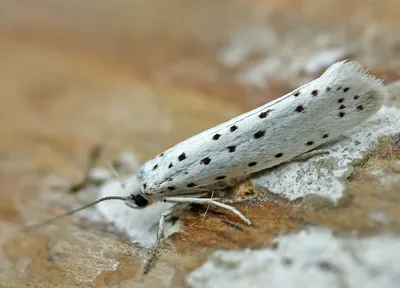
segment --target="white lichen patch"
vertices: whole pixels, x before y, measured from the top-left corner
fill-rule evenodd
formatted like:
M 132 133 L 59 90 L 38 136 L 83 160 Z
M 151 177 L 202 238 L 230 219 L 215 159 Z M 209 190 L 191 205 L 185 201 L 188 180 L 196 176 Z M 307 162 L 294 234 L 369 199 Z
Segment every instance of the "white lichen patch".
M 331 231 L 319 229 L 309 229 L 296 234 L 284 236 L 276 239 L 276 249 L 249 250 L 239 251 L 218 251 L 211 256 L 205 264 L 190 274 L 186 279 L 188 286 L 192 288 L 213 287 L 228 287 L 232 288 L 241 287 L 277 287 L 281 288 L 292 287 L 346 287 L 350 288 L 363 287 L 380 287 L 391 288 L 400 287 L 400 266 L 398 262 L 400 255 L 400 238 L 388 235 L 365 238 L 334 236 Z
M 233 36 L 229 44 L 223 47 L 218 55 L 218 59 L 220 62 L 228 67 L 235 67 L 247 61 L 252 55 L 257 54 L 264 53 L 273 47 L 277 45 L 278 40 L 276 34 L 276 32 L 271 29 L 266 29 L 263 27 L 251 27 L 251 28 L 238 32 L 238 34 Z
M 349 31 L 348 25 L 340 25 L 330 28 L 323 25 L 302 25 L 292 24 L 301 22 L 302 15 L 295 22 L 292 14 L 289 19 L 282 18 L 281 20 L 288 29 L 284 32 L 278 29 L 279 25 L 269 25 L 268 21 L 263 25 L 247 28 L 235 33 L 222 47 L 217 57 L 220 63 L 229 68 L 235 67 L 236 81 L 243 85 L 262 88 L 267 87 L 271 79 L 285 80 L 296 86 L 308 82 L 329 66 L 337 61 L 349 58 L 353 59 L 353 54 L 364 65 L 368 67 L 392 67 L 395 71 L 399 64 L 399 57 L 395 56 L 397 44 L 395 37 L 389 37 L 381 33 L 376 24 L 371 24 L 359 29 L 356 33 Z
M 329 143 L 320 148 L 329 152 L 327 155 L 314 156 L 307 161 L 288 163 L 255 176 L 252 180 L 255 186 L 286 198 L 290 200 L 294 200 L 312 194 L 326 197 L 335 203 L 342 197 L 346 189 L 344 181 L 349 175 L 352 169 L 352 165 L 356 164 L 358 160 L 362 159 L 377 146 L 379 137 L 393 135 L 400 133 L 400 109 L 384 106 L 381 110 L 366 123 L 350 131 L 341 139 L 333 143 Z

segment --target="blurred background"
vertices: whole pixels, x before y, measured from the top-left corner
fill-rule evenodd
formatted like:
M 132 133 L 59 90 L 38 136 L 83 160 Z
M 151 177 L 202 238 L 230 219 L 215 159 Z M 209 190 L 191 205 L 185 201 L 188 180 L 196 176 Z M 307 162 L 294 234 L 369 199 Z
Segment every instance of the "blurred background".
M 58 209 L 45 201 L 35 202 L 40 197 L 41 181 L 49 175 L 58 177 L 56 181 L 71 183 L 79 181 L 85 168 L 88 152 L 93 145 L 101 144 L 108 148 L 111 156 L 123 151 L 133 152 L 142 162 L 192 135 L 276 98 L 317 77 L 329 66 L 338 60 L 356 59 L 373 74 L 389 82 L 400 79 L 400 46 L 399 21 L 400 1 L 392 0 L 176 0 L 95 0 L 0 0 L 0 240 L 2 244 L 0 278 L 3 287 L 18 287 L 30 283 L 36 287 L 53 287 L 61 283 L 85 285 L 110 281 L 114 284 L 129 277 L 122 272 L 108 280 L 96 278 L 100 272 L 96 270 L 92 276 L 80 278 L 52 266 L 44 249 L 48 240 L 39 235 L 33 236 L 28 245 L 24 237 L 15 235 L 17 227 L 29 219 L 45 218 L 56 213 Z M 106 264 L 100 271 L 112 271 Z
M 74 146 L 97 142 L 138 151 L 143 161 L 192 134 L 239 113 L 255 107 L 283 94 L 316 77 L 335 61 L 348 58 L 355 59 L 385 79 L 398 77 L 400 48 L 398 14 L 400 2 L 388 0 L 343 0 L 219 1 L 152 0 L 80 1 L 4 1 L 0 2 L 0 47 L 1 51 L 0 84 L 2 88 L 0 109 L 2 139 L 28 138 L 17 145 L 30 145 L 30 139 L 47 137 L 56 142 L 59 137 L 67 138 L 58 142 L 72 141 Z M 83 153 L 84 149 L 80 146 L 71 155 Z M 13 137 L 3 134 L 12 133 Z

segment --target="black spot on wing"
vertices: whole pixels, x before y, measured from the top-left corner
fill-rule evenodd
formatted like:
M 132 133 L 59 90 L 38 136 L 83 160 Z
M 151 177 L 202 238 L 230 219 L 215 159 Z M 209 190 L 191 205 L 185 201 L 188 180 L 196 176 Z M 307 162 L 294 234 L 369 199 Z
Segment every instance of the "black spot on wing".
M 231 145 L 233 146 L 229 146 L 227 147 L 229 152 L 231 152 L 229 153 L 235 152 L 236 148 L 236 145 Z
M 200 162 L 200 164 L 208 165 L 211 161 L 211 158 L 207 157 L 203 158 Z
M 184 151 L 182 154 L 178 156 L 178 160 L 181 161 L 185 160 L 187 157 Z
M 254 134 L 254 138 L 257 139 L 258 139 L 264 136 L 266 132 L 264 131 L 266 130 L 261 130 L 259 131 Z
M 216 134 L 213 136 L 213 140 L 217 140 L 222 136 L 220 134 Z
M 259 114 L 259 118 L 261 118 L 262 119 L 267 117 L 268 115 L 272 110 L 273 109 L 269 109 L 266 111 L 262 112 Z

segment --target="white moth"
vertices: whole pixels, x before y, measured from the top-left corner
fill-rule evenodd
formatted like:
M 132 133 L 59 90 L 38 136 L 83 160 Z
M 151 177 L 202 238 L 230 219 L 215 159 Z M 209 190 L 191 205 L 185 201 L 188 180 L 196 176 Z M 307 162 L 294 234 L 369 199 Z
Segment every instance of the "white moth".
M 248 177 L 253 173 L 290 161 L 341 135 L 348 130 L 360 124 L 380 109 L 387 92 L 381 81 L 363 71 L 358 63 L 342 61 L 333 65 L 319 78 L 271 102 L 190 138 L 165 151 L 143 165 L 136 174 L 136 185 L 127 197 L 105 197 L 87 206 L 95 204 L 101 201 L 112 199 L 125 200 L 126 204 L 134 208 L 144 208 L 156 201 L 181 204 L 194 203 L 214 205 L 232 212 L 250 225 L 250 221 L 236 209 L 211 198 L 211 191 L 229 186 L 237 180 Z M 164 218 L 172 211 L 165 211 L 160 220 L 156 248 L 163 236 Z
M 362 123 L 380 108 L 387 92 L 381 81 L 374 78 L 363 71 L 358 63 L 342 61 L 333 65 L 319 78 L 271 102 L 190 138 L 167 150 L 143 165 L 136 174 L 138 186 L 132 192 L 132 206 L 141 207 L 146 206 L 148 202 L 161 200 L 168 201 L 170 196 L 197 194 L 201 191 L 210 191 L 216 187 L 228 186 L 232 181 L 291 160 L 341 135 L 348 130 Z

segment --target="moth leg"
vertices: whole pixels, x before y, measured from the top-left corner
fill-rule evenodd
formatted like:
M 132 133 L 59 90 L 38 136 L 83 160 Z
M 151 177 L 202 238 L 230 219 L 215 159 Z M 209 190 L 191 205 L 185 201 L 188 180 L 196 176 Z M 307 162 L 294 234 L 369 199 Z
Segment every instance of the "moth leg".
M 161 241 L 164 240 L 164 230 L 165 218 L 167 217 L 167 213 L 163 212 L 161 215 L 158 226 L 157 238 L 155 243 L 153 247 L 152 248 L 151 254 L 150 256 L 145 263 L 143 270 L 143 274 L 147 274 L 150 270 L 155 260 L 158 253 Z
M 164 230 L 165 228 L 165 219 L 169 216 L 174 212 L 180 208 L 182 208 L 187 205 L 185 205 L 177 204 L 172 207 L 166 211 L 162 213 L 158 224 L 158 229 L 156 241 L 152 248 L 152 251 L 150 256 L 145 263 L 143 270 L 143 274 L 147 274 L 150 270 L 153 264 L 154 263 L 160 248 L 162 242 L 165 238 Z
M 212 199 L 194 198 L 172 197 L 165 197 L 162 201 L 169 203 L 190 204 L 210 204 L 215 206 L 229 211 L 237 216 L 245 222 L 246 224 L 251 225 L 251 221 L 247 218 L 239 211 L 235 208 L 231 206 L 224 204 L 214 200 L 216 198 Z
M 294 160 L 291 161 L 306 161 L 311 158 L 320 155 L 324 155 L 329 154 L 329 151 L 321 149 L 317 149 L 319 150 L 313 150 L 302 154 L 292 159 Z

